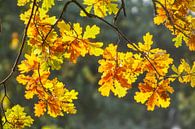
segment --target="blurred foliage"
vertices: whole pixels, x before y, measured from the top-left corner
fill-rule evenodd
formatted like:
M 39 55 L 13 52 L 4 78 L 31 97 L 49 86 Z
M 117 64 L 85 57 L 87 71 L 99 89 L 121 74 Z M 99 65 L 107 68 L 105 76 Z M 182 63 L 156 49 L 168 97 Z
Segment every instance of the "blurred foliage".
M 65 82 L 66 85 L 72 89 L 79 91 L 79 99 L 76 104 L 79 112 L 75 115 L 68 115 L 54 119 L 46 115 L 38 119 L 33 116 L 32 101 L 25 100 L 23 95 L 24 91 L 23 87 L 17 84 L 14 77 L 8 82 L 8 93 L 14 103 L 18 103 L 26 107 L 29 112 L 28 113 L 36 120 L 32 128 L 37 129 L 37 128 L 46 129 L 193 129 L 195 126 L 195 104 L 195 93 L 193 89 L 189 87 L 179 85 L 178 83 L 172 84 L 176 91 L 172 98 L 172 105 L 167 109 L 159 109 L 153 112 L 146 111 L 146 107 L 135 103 L 133 101 L 132 93 L 130 92 L 128 96 L 122 99 L 111 97 L 107 98 L 100 95 L 97 90 L 98 86 L 98 80 L 100 76 L 97 71 L 98 63 L 96 57 L 87 57 L 83 59 L 81 57 L 76 65 L 72 64 L 67 61 L 64 65 L 62 71 L 56 71 L 53 76 L 58 76 L 60 80 Z M 184 58 L 191 62 L 195 59 L 195 55 L 189 52 L 186 46 L 176 49 L 171 41 L 171 36 L 169 31 L 162 26 L 158 27 L 154 25 L 152 21 L 154 16 L 153 7 L 151 0 L 127 0 L 126 4 L 127 10 L 127 17 L 125 17 L 121 14 L 117 23 L 119 27 L 128 37 L 133 43 L 141 40 L 143 34 L 149 31 L 154 35 L 156 42 L 155 46 L 167 50 L 176 61 L 179 62 L 181 58 Z M 0 79 L 2 79 L 9 71 L 13 63 L 19 48 L 14 49 L 10 49 L 14 33 L 18 33 L 20 41 L 24 27 L 23 23 L 19 19 L 19 14 L 22 9 L 16 6 L 16 0 L 0 0 L 0 18 L 2 26 L 2 31 L 0 34 L 0 54 L 1 58 L 0 63 Z M 117 42 L 118 38 L 116 33 L 106 25 L 94 19 L 80 17 L 78 8 L 71 4 L 71 6 L 63 17 L 68 21 L 75 22 L 79 22 L 84 26 L 87 24 L 96 24 L 102 28 L 101 35 L 97 38 L 104 42 L 105 47 L 108 43 Z M 58 15 L 66 0 L 61 1 L 57 1 L 57 5 L 51 10 L 51 15 Z M 126 51 L 126 42 L 120 39 L 120 49 Z M 112 17 L 108 17 L 107 20 L 112 22 Z M 24 51 L 28 51 L 27 47 Z

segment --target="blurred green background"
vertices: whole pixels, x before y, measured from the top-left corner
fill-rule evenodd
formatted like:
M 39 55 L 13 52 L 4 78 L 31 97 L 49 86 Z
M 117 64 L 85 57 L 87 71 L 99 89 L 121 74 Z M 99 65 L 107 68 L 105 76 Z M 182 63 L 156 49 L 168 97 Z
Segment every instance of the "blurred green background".
M 176 92 L 171 96 L 172 102 L 169 108 L 165 109 L 157 109 L 152 112 L 148 112 L 145 106 L 134 102 L 133 97 L 133 91 L 137 90 L 135 85 L 125 98 L 119 99 L 113 96 L 109 97 L 109 98 L 101 96 L 97 90 L 98 88 L 98 80 L 101 76 L 97 71 L 98 67 L 97 58 L 88 56 L 84 58 L 80 58 L 77 64 L 72 64 L 67 61 L 62 68 L 62 70 L 55 72 L 55 76 L 65 83 L 69 89 L 76 89 L 79 93 L 79 98 L 76 102 L 78 113 L 75 115 L 65 115 L 64 117 L 52 118 L 47 115 L 37 119 L 37 118 L 33 116 L 33 103 L 37 100 L 24 100 L 24 87 L 18 84 L 15 79 L 17 72 L 15 72 L 13 77 L 5 84 L 8 86 L 9 95 L 14 103 L 18 103 L 25 107 L 28 112 L 35 120 L 34 125 L 30 128 L 35 129 L 195 129 L 195 90 L 188 85 L 182 85 L 176 82 L 172 85 Z M 142 41 L 142 36 L 148 31 L 154 35 L 155 44 L 154 47 L 158 47 L 167 50 L 175 60 L 175 64 L 178 64 L 181 58 L 185 58 L 190 63 L 195 60 L 195 55 L 193 52 L 189 52 L 184 43 L 183 46 L 177 49 L 174 46 L 171 40 L 172 37 L 169 31 L 163 26 L 156 26 L 152 23 L 154 15 L 153 6 L 151 2 L 153 0 L 127 0 L 126 5 L 127 17 L 121 15 L 117 23 L 119 27 L 128 37 L 133 42 Z M 21 40 L 24 25 L 19 18 L 19 14 L 25 10 L 25 8 L 20 8 L 16 6 L 16 0 L 0 0 L 0 17 L 2 28 L 0 35 L 0 80 L 8 74 L 11 67 L 18 52 L 18 46 L 15 50 L 10 48 L 12 36 L 14 32 L 18 33 Z M 115 43 L 118 39 L 117 34 L 105 24 L 93 19 L 85 18 L 79 16 L 79 9 L 72 5 L 71 6 L 63 17 L 69 21 L 74 22 L 80 22 L 82 26 L 91 25 L 96 24 L 102 28 L 101 33 L 98 37 L 98 40 L 105 42 L 104 47 L 106 47 L 108 43 Z M 58 16 L 60 11 L 67 0 L 59 1 L 56 0 L 56 5 L 49 14 Z M 122 39 L 119 44 L 120 50 L 127 51 L 126 44 Z M 107 17 L 107 21 L 112 21 L 112 17 Z M 1 87 L 0 97 L 3 94 L 1 86 Z M 24 49 L 27 50 L 27 45 Z

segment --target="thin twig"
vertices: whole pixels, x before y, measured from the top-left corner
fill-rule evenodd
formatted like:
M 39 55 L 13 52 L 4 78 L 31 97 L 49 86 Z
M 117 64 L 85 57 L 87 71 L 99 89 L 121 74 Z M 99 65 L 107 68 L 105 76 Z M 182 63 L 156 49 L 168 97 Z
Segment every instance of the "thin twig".
M 4 93 L 4 95 L 2 99 L 1 98 L 0 109 L 1 109 L 4 116 L 5 122 L 4 121 L 3 126 L 7 123 L 11 124 L 13 123 L 10 123 L 7 119 L 5 112 L 4 105 L 5 98 L 9 98 L 7 99 L 12 103 L 13 103 L 7 94 L 7 88 L 5 84 L 6 83 L 3 83 Z
M 127 16 L 126 11 L 125 1 L 123 0 L 121 0 L 122 4 L 122 8 L 123 10 L 124 16 Z
M 140 50 L 139 49 L 136 45 L 131 42 L 127 37 L 117 26 L 110 23 L 104 19 L 98 16 L 87 12 L 83 6 L 79 3 L 78 4 L 77 0 L 70 0 L 77 5 L 89 18 L 95 18 L 105 23 L 117 32 L 120 36 L 134 47 L 137 51 L 137 52 L 141 53 L 144 57 L 144 58 L 148 60 L 151 64 L 153 68 L 159 76 L 161 76 L 163 75 L 160 75 L 156 68 L 155 68 L 154 64 L 152 64 L 153 63 L 149 60 L 148 55 Z
M 157 14 L 157 9 L 155 1 L 156 0 L 152 0 L 154 11 L 155 17 Z
M 30 17 L 29 18 L 28 22 L 24 30 L 24 32 L 22 40 L 22 44 L 18 54 L 12 67 L 10 72 L 0 83 L 0 85 L 7 81 L 12 75 L 14 72 L 16 68 L 22 54 L 26 40 L 27 36 L 27 32 L 30 24 L 31 23 L 31 19 L 32 19 L 35 6 L 36 2 L 36 0 L 34 0 L 33 3 L 33 4 Z
M 47 94 L 51 95 L 44 86 L 42 82 L 40 70 L 40 64 L 39 62 L 37 71 L 38 73 L 39 79 L 38 79 L 40 83 L 42 88 L 43 88 L 44 92 L 49 93 Z
M 174 33 L 175 35 L 175 30 L 176 30 L 174 22 L 169 12 L 165 6 L 160 2 L 157 0 L 153 0 L 154 2 L 153 1 L 154 4 L 157 3 L 162 7 L 165 12 L 168 19 L 168 20 L 172 26 L 173 28 Z M 156 5 L 155 6 L 156 8 Z
M 67 8 L 73 1 L 69 1 L 67 2 L 66 2 L 63 8 L 59 17 L 56 22 L 55 22 L 53 26 L 51 26 L 51 28 L 45 37 L 44 41 L 43 39 L 43 45 L 44 43 L 47 39 L 49 35 L 52 31 L 54 28 L 62 18 L 63 15 Z

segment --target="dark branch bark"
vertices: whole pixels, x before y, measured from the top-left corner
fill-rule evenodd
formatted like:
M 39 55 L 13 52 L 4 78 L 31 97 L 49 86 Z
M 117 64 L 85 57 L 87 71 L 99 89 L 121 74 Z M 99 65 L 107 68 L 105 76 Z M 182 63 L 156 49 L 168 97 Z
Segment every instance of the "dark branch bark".
M 126 12 L 125 1 L 123 0 L 121 0 L 122 4 L 123 12 L 124 12 L 124 16 L 127 16 Z

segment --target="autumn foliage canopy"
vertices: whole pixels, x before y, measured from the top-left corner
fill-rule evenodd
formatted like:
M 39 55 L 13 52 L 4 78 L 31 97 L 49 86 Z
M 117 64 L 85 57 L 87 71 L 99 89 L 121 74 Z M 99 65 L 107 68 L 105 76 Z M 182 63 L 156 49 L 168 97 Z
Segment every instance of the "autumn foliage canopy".
M 74 104 L 75 100 L 79 99 L 78 92 L 73 89 L 68 89 L 65 84 L 56 77 L 52 77 L 52 72 L 58 70 L 62 70 L 62 64 L 66 61 L 76 64 L 79 58 L 83 58 L 87 55 L 100 57 L 98 71 L 102 75 L 98 83 L 99 87 L 98 90 L 102 96 L 108 97 L 112 94 L 119 98 L 123 98 L 128 94 L 132 87 L 136 87 L 137 91 L 131 94 L 136 102 L 146 105 L 148 111 L 152 111 L 158 108 L 165 108 L 169 107 L 171 100 L 170 95 L 174 93 L 174 86 L 171 84 L 175 81 L 182 83 L 189 83 L 191 87 L 195 87 L 195 62 L 190 64 L 182 58 L 179 65 L 174 65 L 174 60 L 167 51 L 153 46 L 153 36 L 149 31 L 143 36 L 143 40 L 137 43 L 133 43 L 127 37 L 117 26 L 116 22 L 119 15 L 125 15 L 125 1 L 121 0 L 87 0 L 79 1 L 75 0 L 61 1 L 64 5 L 60 16 L 50 16 L 48 12 L 55 6 L 55 0 L 18 0 L 17 6 L 27 9 L 19 15 L 25 26 L 26 25 L 21 43 L 21 49 L 11 72 L 5 79 L 1 81 L 1 86 L 5 84 L 16 69 L 18 69 L 18 75 L 16 79 L 18 83 L 24 86 L 25 90 L 24 96 L 28 100 L 38 98 L 36 103 L 34 103 L 34 116 L 40 117 L 47 113 L 52 117 L 62 116 L 65 114 L 75 114 L 77 110 Z M 171 32 L 174 37 L 172 40 L 176 48 L 180 47 L 184 42 L 188 47 L 190 51 L 195 51 L 195 19 L 192 14 L 195 10 L 195 0 L 150 0 L 153 2 L 155 15 L 153 20 L 156 25 L 163 25 Z M 96 19 L 106 24 L 117 33 L 119 37 L 123 38 L 128 51 L 118 51 L 119 44 L 112 41 L 107 47 L 103 42 L 96 39 L 97 35 L 101 35 L 101 28 L 96 25 L 91 25 L 83 26 L 79 23 L 74 23 L 64 20 L 63 15 L 71 4 L 75 5 L 80 11 L 80 16 Z M 31 126 L 34 120 L 24 112 L 24 108 L 20 105 L 16 105 L 9 109 L 5 110 L 1 121 L 1 127 L 8 129 L 21 129 L 27 126 Z M 24 54 L 24 59 L 19 62 L 25 43 L 31 50 Z M 113 16 L 113 23 L 108 22 L 106 19 L 107 16 Z M 137 80 L 141 75 L 143 80 Z

